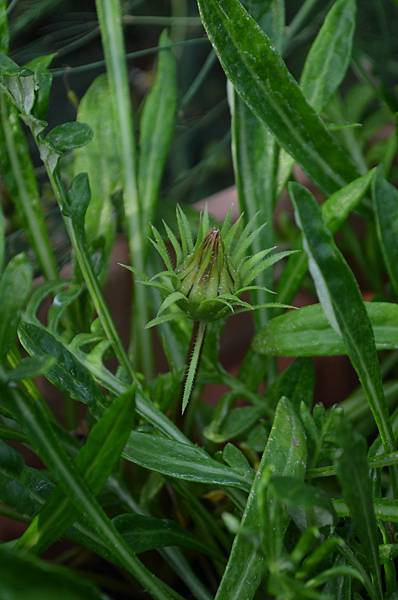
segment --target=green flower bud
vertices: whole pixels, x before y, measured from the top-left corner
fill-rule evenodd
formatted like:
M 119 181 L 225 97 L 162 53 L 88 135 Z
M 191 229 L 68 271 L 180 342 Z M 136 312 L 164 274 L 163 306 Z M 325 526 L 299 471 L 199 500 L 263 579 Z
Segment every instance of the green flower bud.
M 146 285 L 152 286 L 160 290 L 164 298 L 157 315 L 146 327 L 152 327 L 179 317 L 181 311 L 194 321 L 205 323 L 217 320 L 235 312 L 242 312 L 259 308 L 241 299 L 240 294 L 257 289 L 265 289 L 250 285 L 262 271 L 270 267 L 282 258 L 289 255 L 292 251 L 287 251 L 271 254 L 273 248 L 262 250 L 253 255 L 246 256 L 247 251 L 265 224 L 255 229 L 257 215 L 244 226 L 242 215 L 233 225 L 229 214 L 221 228 L 211 228 L 207 212 L 202 213 L 197 240 L 194 242 L 189 222 L 181 208 L 177 207 L 178 238 L 165 222 L 166 234 L 175 254 L 175 264 L 173 264 L 166 245 L 158 230 L 152 226 L 153 237 L 151 241 L 164 262 L 166 269 L 149 280 L 141 281 Z M 261 306 L 281 306 L 274 303 Z
M 210 230 L 200 244 L 191 255 L 187 257 L 177 272 L 179 284 L 177 289 L 184 295 L 187 301 L 179 303 L 188 313 L 193 320 L 199 320 L 212 321 L 218 319 L 227 314 L 229 308 L 218 301 L 223 294 L 233 294 L 237 287 L 237 276 L 234 272 L 225 250 L 220 230 L 215 228 Z

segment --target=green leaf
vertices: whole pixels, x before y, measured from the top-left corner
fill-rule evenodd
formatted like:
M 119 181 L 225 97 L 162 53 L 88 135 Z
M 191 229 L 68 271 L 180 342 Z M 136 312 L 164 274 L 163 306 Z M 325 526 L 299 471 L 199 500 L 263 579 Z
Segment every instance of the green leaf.
M 243 0 L 242 3 L 248 12 L 270 38 L 279 51 L 282 46 L 285 23 L 285 13 L 284 0 Z
M 365 175 L 356 179 L 347 186 L 331 195 L 322 205 L 322 214 L 325 224 L 332 233 L 336 232 L 345 221 L 351 212 L 356 208 L 368 189 L 374 175 L 374 170 L 371 170 Z M 308 265 L 308 261 L 304 252 L 291 256 L 281 276 L 278 289 L 278 300 L 282 303 L 290 303 L 296 294 L 307 271 Z
M 336 142 L 306 99 L 267 37 L 248 14 L 238 0 L 198 0 L 202 21 L 219 57 L 225 72 L 237 91 L 256 116 L 268 126 L 282 147 L 297 160 L 325 193 L 332 193 L 357 176 L 355 167 Z
M 86 578 L 76 575 L 70 570 L 63 567 L 53 565 L 46 561 L 41 561 L 27 554 L 8 547 L 0 547 L 0 563 L 1 595 L 5 598 L 9 598 L 13 600 L 39 600 L 55 598 L 62 600 L 99 600 L 105 596 Z
M 348 351 L 341 336 L 332 328 L 320 304 L 315 304 L 294 310 L 274 318 L 256 335 L 253 341 L 253 346 L 256 351 L 262 354 L 278 356 L 312 356 L 345 355 Z M 379 302 L 370 303 L 365 302 L 365 308 L 373 330 L 377 350 L 398 349 L 398 304 Z
M 170 44 L 170 40 L 167 32 L 163 31 L 159 40 L 159 57 L 154 84 L 145 101 L 140 124 L 140 136 L 138 170 L 138 185 L 140 193 L 140 200 L 143 212 L 143 222 L 145 226 L 154 219 L 161 180 L 166 162 L 175 126 L 177 103 L 176 62 Z
M 116 464 L 120 460 L 120 455 L 129 435 L 133 425 L 134 393 L 130 391 L 115 399 L 96 424 L 92 428 L 85 444 L 75 459 L 75 465 L 78 471 L 84 479 L 86 484 L 94 495 L 98 495 Z M 57 489 L 52 494 L 42 509 L 18 541 L 18 547 L 33 549 L 37 553 L 42 552 L 64 534 L 79 515 L 69 498 L 63 494 L 61 490 Z
M 343 80 L 351 59 L 351 50 L 355 26 L 356 0 L 338 0 L 332 6 L 316 38 L 311 47 L 306 59 L 300 82 L 300 86 L 309 104 L 319 113 L 323 111 Z M 283 149 L 280 158 L 278 180 L 278 193 L 284 188 L 290 175 L 294 161 Z
M 371 571 L 377 591 L 378 597 L 382 598 L 382 589 L 376 518 L 373 503 L 372 483 L 370 478 L 367 457 L 367 445 L 364 438 L 353 432 L 350 427 L 346 425 L 341 432 L 342 440 L 342 452 L 337 461 L 337 474 L 341 484 L 344 499 L 348 507 L 358 536 L 361 542 L 361 549 L 366 557 L 366 568 Z
M 87 521 L 100 538 L 102 542 L 114 556 L 118 563 L 128 571 L 155 599 L 162 600 L 181 597 L 146 569 L 131 551 L 104 511 L 91 492 L 64 449 L 60 444 L 54 431 L 47 419 L 47 416 L 41 405 L 27 395 L 23 397 L 18 390 L 12 390 L 12 400 L 10 404 L 17 420 L 23 427 L 31 443 L 47 467 L 65 495 L 70 498 L 79 514 L 84 514 Z
M 0 360 L 5 356 L 16 340 L 17 327 L 20 317 L 20 312 L 24 305 L 31 288 L 32 280 L 32 269 L 25 256 L 20 254 L 11 259 L 1 277 L 0 282 Z
M 332 236 L 322 221 L 321 209 L 309 191 L 298 184 L 291 184 L 290 191 L 296 211 L 296 219 L 304 235 L 304 245 L 309 261 L 309 266 L 322 307 L 329 322 L 346 346 L 347 352 L 365 391 L 386 451 L 392 451 L 395 445 L 388 416 L 388 410 L 384 395 L 378 359 L 372 328 L 356 281 L 349 267 L 334 243 Z
M 32 355 L 50 356 L 55 358 L 56 362 L 48 371 L 46 375 L 49 381 L 72 398 L 80 402 L 87 404 L 93 410 L 101 403 L 102 395 L 96 385 L 90 373 L 75 357 L 65 346 L 64 344 L 42 326 L 23 319 L 19 326 L 18 333 L 21 343 L 28 353 Z
M 398 295 L 398 249 L 397 245 L 398 233 L 398 190 L 386 180 L 381 172 L 379 172 L 373 182 L 373 198 L 378 238 L 393 289 Z
M 46 119 L 48 110 L 49 99 L 52 83 L 52 75 L 48 69 L 56 54 L 49 54 L 36 57 L 24 66 L 35 74 L 36 84 L 35 104 L 32 111 L 37 119 Z
M 259 521 L 258 506 L 258 496 L 261 480 L 266 470 L 271 468 L 274 474 L 293 476 L 300 479 L 304 478 L 306 463 L 306 445 L 305 436 L 300 422 L 289 401 L 281 398 L 276 411 L 273 426 L 251 489 L 241 522 L 240 529 L 235 538 L 226 568 L 215 598 L 217 600 L 252 600 L 265 572 L 264 558 L 259 554 L 255 542 L 247 533 L 257 530 Z
M 63 154 L 86 145 L 93 138 L 93 133 L 91 129 L 87 124 L 78 122 L 67 122 L 53 128 L 45 137 L 45 142 L 51 145 L 54 151 L 59 154 Z
M 332 6 L 307 56 L 300 82 L 301 89 L 310 104 L 319 112 L 324 109 L 344 78 L 351 59 L 351 52 L 353 37 L 355 29 L 356 0 L 337 0 Z
M 132 432 L 123 453 L 123 457 L 141 466 L 168 476 L 193 482 L 197 482 L 224 487 L 233 487 L 246 491 L 250 490 L 251 481 L 250 477 L 221 464 L 212 458 L 203 450 L 196 446 L 162 438 L 158 436 L 136 432 Z
M 68 194 L 70 202 L 69 210 L 75 232 L 83 239 L 85 231 L 85 217 L 87 209 L 89 205 L 91 196 L 89 182 L 87 173 L 81 173 L 76 175 L 71 184 Z
M 88 243 L 102 236 L 106 239 L 106 248 L 110 250 L 115 234 L 115 220 L 113 216 L 111 197 L 121 186 L 121 159 L 117 142 L 117 131 L 107 75 L 101 75 L 95 79 L 88 89 L 80 102 L 77 115 L 78 122 L 87 123 L 93 131 L 93 140 L 74 153 L 73 170 L 75 175 L 86 171 L 89 178 L 92 197 L 86 213 L 85 227 Z
M 123 515 L 116 516 L 113 520 L 114 525 L 136 554 L 164 547 L 177 546 L 189 549 L 193 549 L 203 554 L 209 554 L 210 548 L 201 542 L 193 535 L 186 531 L 172 520 L 156 518 L 130 513 Z

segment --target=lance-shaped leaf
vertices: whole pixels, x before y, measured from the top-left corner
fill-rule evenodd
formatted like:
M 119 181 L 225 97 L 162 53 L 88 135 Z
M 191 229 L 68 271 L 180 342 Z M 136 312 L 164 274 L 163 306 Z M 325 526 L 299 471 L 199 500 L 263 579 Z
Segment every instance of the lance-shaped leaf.
M 322 214 L 325 224 L 332 233 L 335 233 L 342 225 L 351 213 L 358 205 L 367 191 L 374 175 L 374 170 L 371 170 L 365 175 L 356 179 L 348 185 L 334 193 L 322 204 Z M 279 282 L 278 291 L 278 300 L 282 303 L 287 303 L 291 302 L 298 290 L 308 268 L 308 261 L 304 251 L 291 257 L 283 272 Z
M 290 402 L 283 397 L 279 403 L 276 411 L 273 426 L 251 489 L 241 522 L 240 528 L 235 538 L 226 568 L 216 596 L 216 600 L 252 600 L 265 572 L 265 563 L 264 558 L 259 552 L 256 542 L 253 538 L 253 533 L 258 527 L 259 520 L 258 503 L 258 496 L 262 478 L 267 469 L 272 469 L 273 474 L 296 477 L 300 480 L 304 478 L 306 463 L 306 444 L 305 435 L 301 424 Z M 264 531 L 264 535 L 271 535 L 271 532 Z
M 351 52 L 355 26 L 356 0 L 337 0 L 332 6 L 307 56 L 300 81 L 300 86 L 309 104 L 320 114 L 324 109 L 344 78 L 351 59 Z M 278 194 L 282 191 L 285 186 L 290 175 L 294 160 L 283 149 L 280 155 L 278 178 Z
M 310 192 L 298 184 L 291 184 L 289 189 L 294 203 L 297 223 L 304 233 L 304 248 L 308 257 L 310 270 L 322 307 L 331 326 L 342 339 L 347 348 L 347 352 L 365 391 L 386 451 L 392 451 L 395 446 L 388 414 L 388 410 L 384 395 L 379 365 L 372 327 L 365 308 L 358 285 L 348 265 L 335 245 L 331 234 L 324 224 L 320 208 Z
M 250 490 L 251 478 L 247 473 L 245 475 L 212 459 L 207 452 L 196 446 L 162 438 L 157 436 L 136 432 L 132 432 L 123 453 L 123 457 L 148 469 L 156 471 L 168 476 L 189 481 L 224 487 L 233 487 L 246 491 Z
M 269 39 L 245 10 L 239 0 L 198 0 L 202 21 L 219 57 L 225 72 L 239 94 L 252 110 L 254 114 L 268 126 L 282 147 L 297 160 L 324 192 L 331 193 L 357 176 L 356 168 L 326 128 L 314 109 L 309 105 L 297 83 L 290 74 L 280 56 L 275 50 Z

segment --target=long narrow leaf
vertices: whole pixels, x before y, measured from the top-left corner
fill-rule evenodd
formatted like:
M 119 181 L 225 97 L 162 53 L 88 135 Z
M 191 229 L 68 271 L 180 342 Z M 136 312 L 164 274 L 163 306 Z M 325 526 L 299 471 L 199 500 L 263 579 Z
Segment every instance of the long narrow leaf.
M 259 521 L 258 508 L 258 493 L 261 479 L 266 468 L 272 467 L 275 474 L 296 477 L 303 480 L 306 466 L 306 440 L 301 424 L 291 404 L 285 399 L 281 399 L 276 410 L 273 426 L 251 489 L 241 522 L 240 528 L 235 538 L 226 568 L 216 596 L 216 600 L 252 600 L 265 572 L 265 561 L 248 533 L 258 526 Z M 264 532 L 265 537 L 269 532 Z
M 329 133 L 313 108 L 309 105 L 299 87 L 288 71 L 284 63 L 271 44 L 269 39 L 245 10 L 239 0 L 198 0 L 202 20 L 227 75 L 237 91 L 252 110 L 254 114 L 268 126 L 278 141 L 302 166 L 324 192 L 331 193 L 357 176 L 356 168 Z
M 309 260 L 310 269 L 322 307 L 330 324 L 346 345 L 347 352 L 365 391 L 386 451 L 392 451 L 395 445 L 382 385 L 380 370 L 372 328 L 356 281 L 349 267 L 334 243 L 332 236 L 324 224 L 320 208 L 309 191 L 298 184 L 291 184 L 290 191 L 294 203 L 298 225 L 303 231 L 305 242 L 304 246 Z

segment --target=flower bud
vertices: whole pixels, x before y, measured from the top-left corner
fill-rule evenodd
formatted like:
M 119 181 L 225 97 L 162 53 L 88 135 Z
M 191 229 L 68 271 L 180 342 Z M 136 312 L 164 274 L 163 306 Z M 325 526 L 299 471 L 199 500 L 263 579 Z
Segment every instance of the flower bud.
M 217 299 L 223 294 L 232 294 L 236 288 L 236 276 L 229 262 L 224 246 L 220 230 L 215 228 L 209 231 L 201 243 L 197 246 L 192 254 L 185 259 L 177 273 L 179 281 L 179 290 L 188 300 L 184 307 L 192 319 L 211 321 L 226 315 L 229 309 Z

